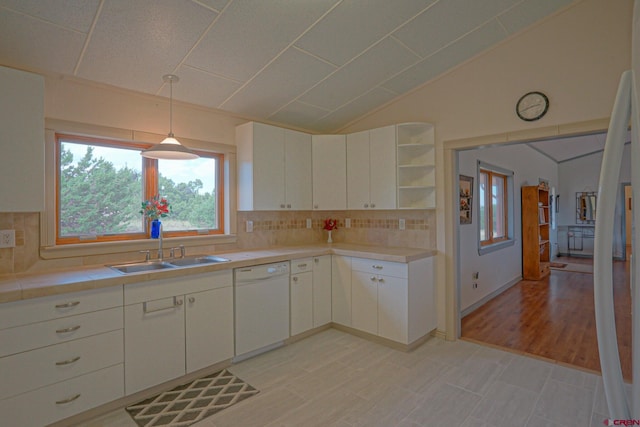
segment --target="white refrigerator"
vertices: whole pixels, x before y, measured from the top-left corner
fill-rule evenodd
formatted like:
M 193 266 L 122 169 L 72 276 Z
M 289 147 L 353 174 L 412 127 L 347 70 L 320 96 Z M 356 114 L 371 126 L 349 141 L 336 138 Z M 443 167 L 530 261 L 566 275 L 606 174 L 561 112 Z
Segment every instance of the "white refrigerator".
M 595 228 L 594 267 L 594 293 L 597 333 L 600 358 L 604 387 L 610 418 L 614 420 L 640 420 L 640 337 L 640 290 L 635 284 L 640 272 L 640 232 L 636 232 L 636 227 L 640 226 L 640 194 L 633 195 L 633 222 L 632 233 L 633 257 L 631 263 L 631 295 L 633 304 L 632 323 L 633 342 L 632 346 L 633 362 L 632 370 L 633 380 L 631 395 L 627 395 L 620 364 L 615 325 L 612 279 L 612 255 L 614 216 L 621 162 L 629 124 L 631 125 L 631 181 L 633 193 L 639 193 L 640 189 L 640 78 L 640 0 L 635 0 L 632 18 L 632 69 L 623 73 L 613 109 L 604 151 L 598 189 L 598 211 Z

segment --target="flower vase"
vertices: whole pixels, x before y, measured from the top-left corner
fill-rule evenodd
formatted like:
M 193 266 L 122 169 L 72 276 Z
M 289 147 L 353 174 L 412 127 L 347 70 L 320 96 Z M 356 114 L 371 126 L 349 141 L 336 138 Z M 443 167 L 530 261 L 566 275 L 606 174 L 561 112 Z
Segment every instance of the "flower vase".
M 157 239 L 160 237 L 161 229 L 161 221 L 157 219 L 154 219 L 151 223 L 151 238 L 153 239 Z
M 328 238 L 327 243 L 331 243 L 333 242 L 332 237 L 332 230 L 328 230 Z

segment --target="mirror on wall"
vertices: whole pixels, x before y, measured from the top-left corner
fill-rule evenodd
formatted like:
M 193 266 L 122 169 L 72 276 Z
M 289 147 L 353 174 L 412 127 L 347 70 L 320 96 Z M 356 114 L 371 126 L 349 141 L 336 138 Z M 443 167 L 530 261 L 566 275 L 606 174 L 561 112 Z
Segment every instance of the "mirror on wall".
M 597 196 L 597 192 L 576 192 L 576 224 L 595 224 L 596 214 Z

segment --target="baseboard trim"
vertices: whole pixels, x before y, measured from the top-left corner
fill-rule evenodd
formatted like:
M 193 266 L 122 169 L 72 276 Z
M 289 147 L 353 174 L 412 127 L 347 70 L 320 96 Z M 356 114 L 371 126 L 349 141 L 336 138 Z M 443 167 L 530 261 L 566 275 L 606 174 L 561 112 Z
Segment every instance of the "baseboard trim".
M 513 279 L 491 293 L 487 295 L 475 303 L 460 312 L 460 318 L 463 318 L 474 311 L 487 302 L 492 299 L 504 292 L 522 280 L 522 276 Z

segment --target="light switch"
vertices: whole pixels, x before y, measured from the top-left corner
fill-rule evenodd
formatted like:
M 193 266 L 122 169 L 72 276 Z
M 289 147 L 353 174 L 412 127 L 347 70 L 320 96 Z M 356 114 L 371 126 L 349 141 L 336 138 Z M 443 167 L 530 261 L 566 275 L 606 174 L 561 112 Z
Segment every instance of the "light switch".
M 253 232 L 253 221 L 246 221 L 246 232 Z

